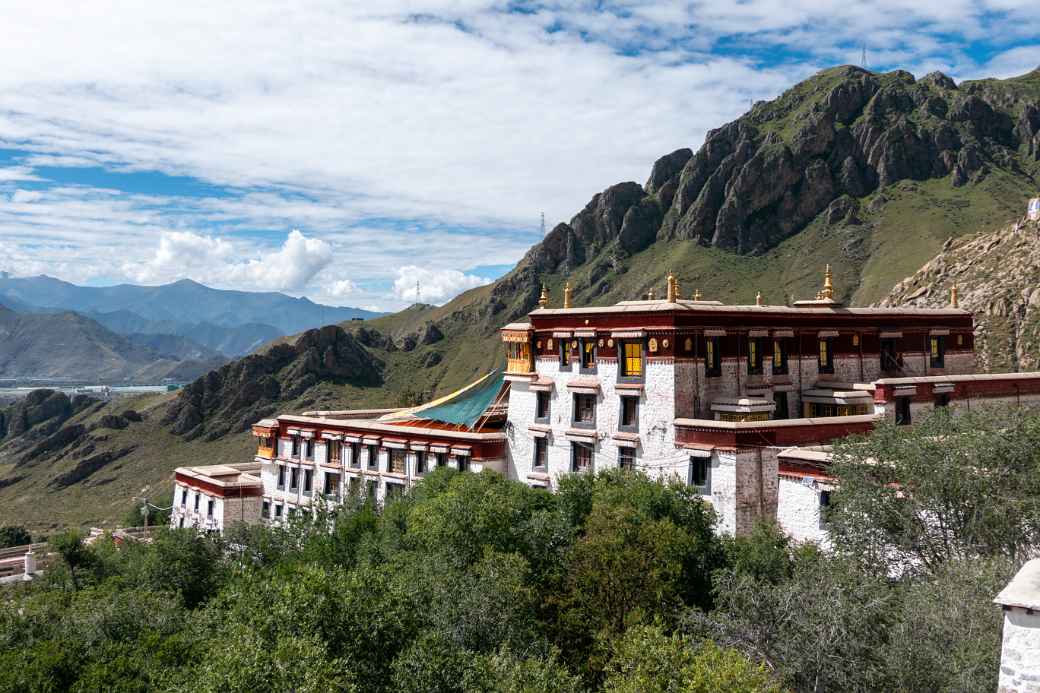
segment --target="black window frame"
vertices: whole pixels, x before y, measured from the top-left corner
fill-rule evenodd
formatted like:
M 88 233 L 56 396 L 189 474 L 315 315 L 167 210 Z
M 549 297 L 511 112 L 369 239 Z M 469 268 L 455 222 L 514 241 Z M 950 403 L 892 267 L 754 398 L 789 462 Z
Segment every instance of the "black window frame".
M 619 422 L 618 429 L 622 431 L 635 432 L 639 430 L 639 396 L 635 395 L 619 395 Z M 627 416 L 627 406 L 632 406 L 631 419 Z
M 304 440 L 303 453 L 303 459 L 308 460 L 313 460 L 315 453 L 315 442 L 312 438 L 308 438 Z
M 574 441 L 571 444 L 571 472 L 577 473 L 594 470 L 594 459 L 593 450 L 591 444 Z M 587 460 L 587 465 L 583 466 L 579 466 L 579 457 Z
M 711 491 L 711 459 L 706 457 L 697 457 L 691 456 L 688 481 L 689 485 L 698 491 L 700 495 L 709 495 Z
M 635 451 L 633 447 L 622 446 L 618 448 L 618 465 L 619 469 L 629 471 L 634 471 L 636 458 Z
M 560 339 L 560 366 L 561 370 L 565 369 L 570 370 L 572 362 L 571 343 L 571 339 Z
M 290 473 L 289 483 L 289 487 L 288 487 L 291 492 L 299 491 L 299 467 L 291 467 L 289 471 Z
M 302 491 L 303 495 L 311 495 L 313 491 L 313 469 L 308 468 L 303 470 L 303 482 Z
M 782 420 L 790 418 L 789 396 L 787 391 L 774 391 L 773 396 L 775 407 L 774 406 L 773 418 L 776 420 Z M 780 402 L 783 403 L 781 408 Z
M 586 428 L 593 428 L 596 424 L 596 417 L 597 395 L 588 393 L 573 393 L 572 408 L 572 423 L 575 427 Z M 591 418 L 587 420 L 579 418 L 579 415 L 586 410 L 591 411 Z M 579 404 L 584 402 L 592 404 L 587 407 L 583 407 Z
M 278 490 L 285 490 L 286 474 L 286 465 L 278 465 L 278 474 L 276 486 Z
M 721 377 L 722 373 L 721 362 L 722 361 L 721 354 L 722 339 L 718 336 L 705 336 L 704 362 L 705 370 L 705 377 Z M 712 357 L 709 362 L 709 351 Z
M 182 491 L 181 504 L 180 504 L 182 508 L 187 506 L 187 501 L 188 491 L 185 487 Z
M 368 459 L 366 468 L 370 470 L 378 470 L 379 460 L 379 446 L 377 445 L 370 444 L 367 446 L 368 450 Z
M 340 475 L 338 474 L 325 472 L 323 475 L 323 495 L 333 497 L 338 497 L 339 493 Z M 334 484 L 332 483 L 334 479 Z
M 747 349 L 747 371 L 748 375 L 760 375 L 764 374 L 764 348 L 765 338 L 761 337 L 752 337 L 748 336 L 746 345 Z M 754 358 L 752 358 L 752 351 L 754 351 Z
M 455 455 L 457 469 L 461 472 L 469 471 L 470 467 L 470 457 L 467 455 Z
M 443 467 L 447 466 L 447 453 L 439 452 L 434 453 L 435 457 L 435 461 L 436 467 Z
M 266 499 L 262 501 L 261 515 L 262 519 L 271 519 L 271 502 Z
M 646 369 L 647 347 L 643 339 L 627 339 L 618 341 L 617 345 L 618 353 L 619 380 L 623 382 L 645 382 Z M 639 373 L 634 375 L 629 372 L 628 367 L 628 357 L 626 353 L 627 346 L 631 344 L 635 344 L 639 346 L 640 353 L 639 355 L 640 369 Z
M 351 444 L 351 459 L 350 468 L 359 469 L 361 468 L 361 455 L 362 445 L 356 441 Z
M 832 492 L 828 489 L 821 489 L 819 493 L 819 528 L 827 528 L 829 521 L 828 514 L 830 513 L 832 505 Z
M 284 507 L 282 503 L 276 503 L 274 506 L 274 519 L 281 519 L 284 514 Z
M 595 374 L 597 370 L 597 346 L 596 339 L 592 338 L 581 338 L 579 341 L 579 372 L 586 374 Z M 586 355 L 589 354 L 590 361 L 586 364 Z M 587 352 L 588 346 L 592 348 Z
M 210 497 L 207 501 L 207 518 L 213 518 L 214 516 L 215 504 L 215 500 Z
M 818 369 L 818 373 L 830 374 L 834 373 L 834 337 L 818 337 L 817 353 Z M 826 353 L 828 363 L 824 364 L 822 356 Z
M 193 511 L 197 513 L 199 509 L 201 494 L 198 492 L 196 492 L 194 498 Z
M 291 457 L 295 459 L 300 457 L 300 445 L 301 439 L 299 435 L 295 435 L 291 437 Z
M 543 436 L 539 436 L 534 438 L 532 469 L 536 471 L 540 470 L 545 471 L 548 467 L 548 442 L 547 438 Z
M 934 407 L 937 409 L 944 409 L 949 407 L 951 400 L 950 393 L 946 392 L 941 393 L 936 393 L 934 397 Z
M 389 448 L 388 453 L 388 458 L 387 471 L 392 473 L 403 474 L 407 474 L 407 450 L 400 448 Z M 400 466 L 402 471 L 399 472 L 394 469 L 395 465 L 395 457 L 399 457 Z
M 535 420 L 539 422 L 548 422 L 551 415 L 551 393 L 546 390 L 536 391 L 536 405 Z
M 929 368 L 936 369 L 941 369 L 945 368 L 945 338 L 941 335 L 930 335 L 929 340 Z M 935 344 L 937 355 L 933 354 L 933 340 Z
M 773 353 L 771 359 L 772 375 L 789 375 L 789 346 L 786 338 L 773 337 Z M 780 365 L 777 364 L 777 358 L 778 353 L 780 357 Z
M 423 451 L 414 451 L 415 457 L 415 474 L 420 475 L 425 474 L 427 470 L 427 452 Z
M 900 426 L 905 425 L 911 425 L 912 421 L 911 404 L 911 399 L 909 396 L 895 397 L 895 424 Z

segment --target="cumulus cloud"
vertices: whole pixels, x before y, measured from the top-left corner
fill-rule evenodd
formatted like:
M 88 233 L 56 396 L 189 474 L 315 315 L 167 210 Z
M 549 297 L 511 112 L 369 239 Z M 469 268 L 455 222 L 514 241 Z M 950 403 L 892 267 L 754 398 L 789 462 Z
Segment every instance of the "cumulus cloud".
M 166 231 L 161 234 L 157 250 L 150 260 L 140 265 L 128 265 L 124 267 L 126 274 L 143 283 L 159 283 L 186 276 L 214 286 L 283 291 L 298 291 L 309 283 L 333 261 L 332 247 L 321 239 L 308 238 L 298 230 L 293 230 L 279 249 L 266 252 L 250 251 L 245 243 L 234 243 L 226 239 L 189 232 Z
M 410 303 L 417 302 L 417 281 L 421 301 L 425 303 L 444 303 L 464 291 L 491 283 L 488 279 L 456 270 L 423 268 L 413 265 L 398 268 L 397 277 L 393 284 L 393 293 L 398 299 Z

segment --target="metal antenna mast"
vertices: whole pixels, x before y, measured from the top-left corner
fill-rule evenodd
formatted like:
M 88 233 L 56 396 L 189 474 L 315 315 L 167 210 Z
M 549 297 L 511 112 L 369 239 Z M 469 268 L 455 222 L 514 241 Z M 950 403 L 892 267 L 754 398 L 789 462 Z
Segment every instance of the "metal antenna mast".
M 416 302 L 417 304 L 421 304 L 421 297 L 420 282 L 417 278 L 416 283 Z
M 541 230 L 541 236 L 544 238 L 546 234 L 545 217 L 544 211 L 541 214 L 541 222 L 540 226 Z
M 865 41 L 862 45 L 861 61 L 861 65 L 865 70 L 867 66 L 866 51 Z

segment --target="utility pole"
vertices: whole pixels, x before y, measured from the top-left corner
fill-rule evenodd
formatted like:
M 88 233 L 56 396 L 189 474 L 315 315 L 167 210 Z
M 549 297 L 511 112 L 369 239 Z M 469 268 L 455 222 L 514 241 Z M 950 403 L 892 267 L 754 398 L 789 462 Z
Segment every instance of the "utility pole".
M 421 297 L 420 282 L 417 278 L 416 283 L 416 304 L 421 304 Z
M 541 214 L 541 224 L 540 222 L 541 237 L 544 238 L 546 234 L 545 215 L 543 211 Z
M 867 67 L 866 50 L 865 41 L 862 45 L 861 61 L 861 65 L 865 70 Z

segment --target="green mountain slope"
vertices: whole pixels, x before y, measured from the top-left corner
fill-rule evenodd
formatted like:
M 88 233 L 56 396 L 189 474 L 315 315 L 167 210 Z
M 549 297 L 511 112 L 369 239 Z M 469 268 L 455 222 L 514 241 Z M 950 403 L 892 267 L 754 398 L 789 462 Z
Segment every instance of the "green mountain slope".
M 456 388 L 504 362 L 497 330 L 535 307 L 543 283 L 559 306 L 566 281 L 574 287 L 574 305 L 603 305 L 644 295 L 652 286 L 663 295 L 665 275 L 673 270 L 685 296 L 699 288 L 705 298 L 750 304 L 759 291 L 768 304 L 814 295 L 826 263 L 833 266 L 838 296 L 861 306 L 883 299 L 894 285 L 938 253 L 949 238 L 972 234 L 1020 215 L 1040 178 L 1040 70 L 1010 80 L 984 80 L 957 85 L 939 73 L 917 80 L 905 72 L 877 74 L 849 66 L 822 72 L 709 134 L 700 150 L 680 149 L 656 161 L 645 184 L 621 183 L 596 194 L 569 222 L 558 224 L 506 275 L 490 285 L 468 291 L 443 306 L 414 306 L 397 314 L 310 331 L 274 342 L 259 353 L 206 375 L 180 395 L 149 400 L 153 415 L 94 446 L 121 453 L 132 438 L 134 447 L 120 458 L 113 480 L 86 490 L 76 484 L 57 490 L 49 484 L 70 461 L 27 468 L 12 457 L 0 471 L 0 523 L 23 518 L 45 523 L 51 508 L 60 507 L 66 522 L 96 521 L 105 514 L 90 506 L 110 508 L 124 502 L 130 485 L 161 485 L 181 459 L 208 464 L 247 459 L 253 442 L 246 430 L 252 419 L 278 411 L 403 405 Z M 41 459 L 68 460 L 59 449 Z

